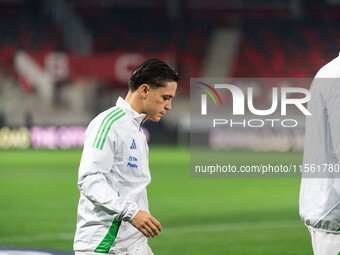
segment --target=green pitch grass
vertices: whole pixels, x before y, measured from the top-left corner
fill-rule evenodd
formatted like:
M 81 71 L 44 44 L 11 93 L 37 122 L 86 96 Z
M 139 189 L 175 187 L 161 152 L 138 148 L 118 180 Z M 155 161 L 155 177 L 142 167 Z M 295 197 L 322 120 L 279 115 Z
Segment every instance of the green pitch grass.
M 164 233 L 149 242 L 155 254 L 170 255 L 176 254 L 189 255 L 236 254 L 253 255 L 303 255 L 312 254 L 309 235 L 298 215 L 298 198 L 300 179 L 286 179 L 198 179 L 190 177 L 189 162 L 189 150 L 181 148 L 172 148 L 150 147 L 150 163 L 152 175 L 152 182 L 148 190 L 151 213 L 162 223 Z M 79 196 L 77 188 L 77 172 L 81 151 L 0 151 L 0 246 L 29 247 L 71 251 L 76 221 L 76 209 Z M 301 163 L 301 153 L 270 153 L 226 152 L 233 158 L 239 158 L 240 163 L 246 161 L 253 163 L 260 162 L 262 158 L 272 158 L 273 162 L 292 163 Z

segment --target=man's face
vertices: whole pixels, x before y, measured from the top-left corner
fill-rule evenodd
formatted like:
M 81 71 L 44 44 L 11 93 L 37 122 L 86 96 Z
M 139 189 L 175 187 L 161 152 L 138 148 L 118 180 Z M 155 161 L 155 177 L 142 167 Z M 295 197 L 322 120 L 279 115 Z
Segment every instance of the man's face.
M 149 87 L 149 88 L 146 99 L 145 99 L 143 107 L 143 112 L 147 115 L 146 117 L 151 120 L 157 122 L 161 119 L 161 118 L 167 111 L 171 110 L 172 99 L 175 95 L 177 88 L 177 83 L 175 82 L 166 82 L 165 86 L 157 88 L 153 88 Z

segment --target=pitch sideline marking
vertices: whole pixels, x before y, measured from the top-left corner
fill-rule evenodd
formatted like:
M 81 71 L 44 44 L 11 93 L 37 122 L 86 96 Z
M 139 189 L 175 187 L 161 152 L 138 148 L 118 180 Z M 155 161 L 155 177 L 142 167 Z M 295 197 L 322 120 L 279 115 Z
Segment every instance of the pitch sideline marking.
M 294 228 L 303 226 L 302 222 L 295 220 L 284 221 L 271 221 L 249 222 L 240 222 L 219 224 L 199 225 L 168 227 L 164 229 L 162 234 L 187 234 L 203 232 L 218 232 L 238 230 L 270 229 L 281 228 Z M 64 240 L 68 241 L 73 239 L 75 233 L 57 233 L 55 234 L 45 234 L 25 236 L 0 237 L 0 243 L 26 243 L 35 242 Z

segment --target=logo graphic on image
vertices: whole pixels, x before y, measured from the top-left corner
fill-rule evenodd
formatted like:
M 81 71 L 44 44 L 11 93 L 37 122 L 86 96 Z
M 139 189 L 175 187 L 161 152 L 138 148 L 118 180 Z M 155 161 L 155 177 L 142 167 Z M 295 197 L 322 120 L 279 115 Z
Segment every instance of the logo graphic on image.
M 130 147 L 130 149 L 132 149 L 136 150 L 137 148 L 136 144 L 134 139 L 133 138 L 132 143 Z
M 216 106 L 217 106 L 216 97 L 221 105 L 223 105 L 221 98 L 219 94 L 216 90 L 215 88 L 208 84 L 201 82 L 199 82 L 197 83 L 203 86 L 197 87 L 197 88 L 206 93 L 201 95 L 202 104 L 201 105 L 201 113 L 202 115 L 206 115 L 207 113 L 207 95 L 211 98 L 215 105 Z
M 232 111 L 233 115 L 245 115 L 245 106 L 247 106 L 249 111 L 253 114 L 259 116 L 267 116 L 273 114 L 280 106 L 281 114 L 283 116 L 287 115 L 287 105 L 294 105 L 306 116 L 311 114 L 306 108 L 303 104 L 308 102 L 311 96 L 309 91 L 307 89 L 298 87 L 279 87 L 281 88 L 273 87 L 272 90 L 272 104 L 270 108 L 264 110 L 256 109 L 254 105 L 254 95 L 252 87 L 248 87 L 246 91 L 242 91 L 240 87 L 230 84 L 214 84 L 214 87 L 210 85 L 206 84 L 202 82 L 196 82 L 199 84 L 206 87 L 197 87 L 201 90 L 206 93 L 201 95 L 201 115 L 207 115 L 207 94 L 208 94 L 213 101 L 216 107 L 217 105 L 216 100 L 213 94 L 218 98 L 220 105 L 223 105 L 221 98 L 219 94 L 215 89 L 222 89 L 227 91 L 231 93 L 232 97 Z M 301 94 L 305 96 L 301 98 L 295 98 L 289 97 L 289 94 Z

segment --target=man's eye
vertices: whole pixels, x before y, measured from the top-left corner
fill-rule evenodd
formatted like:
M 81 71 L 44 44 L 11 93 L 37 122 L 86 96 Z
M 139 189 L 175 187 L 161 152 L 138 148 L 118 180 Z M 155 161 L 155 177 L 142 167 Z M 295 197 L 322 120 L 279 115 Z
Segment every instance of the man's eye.
M 170 100 L 170 97 L 163 96 L 163 99 L 166 100 Z

